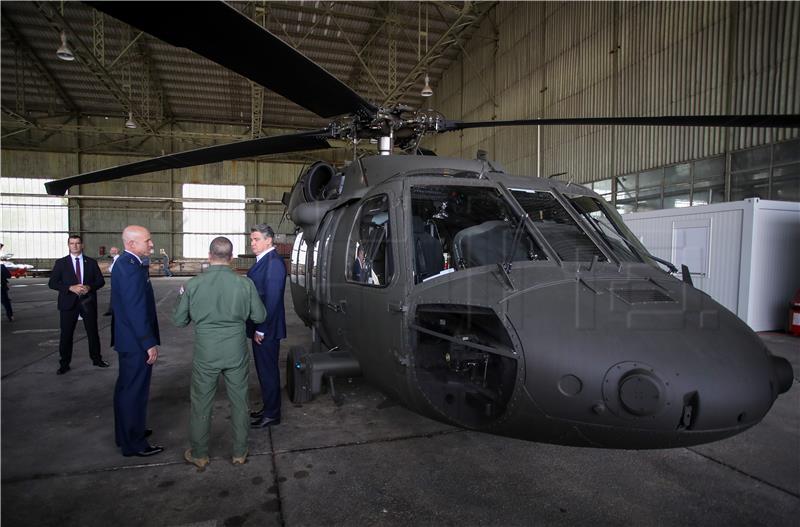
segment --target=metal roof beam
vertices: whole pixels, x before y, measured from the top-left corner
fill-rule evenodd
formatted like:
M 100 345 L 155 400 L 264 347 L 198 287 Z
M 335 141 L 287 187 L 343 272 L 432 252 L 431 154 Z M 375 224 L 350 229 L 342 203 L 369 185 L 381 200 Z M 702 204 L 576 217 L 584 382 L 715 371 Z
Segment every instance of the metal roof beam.
M 73 53 L 105 87 L 123 108 L 127 112 L 132 112 L 138 124 L 149 133 L 155 134 L 153 125 L 139 112 L 135 110 L 132 102 L 109 72 L 100 62 L 94 54 L 92 48 L 86 45 L 77 33 L 58 11 L 56 3 L 39 1 L 34 4 L 56 33 L 66 32 L 73 47 Z
M 78 109 L 74 102 L 61 85 L 56 80 L 52 74 L 37 55 L 33 49 L 19 32 L 5 12 L 0 15 L 0 20 L 3 29 L 8 35 L 16 46 L 25 54 L 42 77 L 48 84 L 63 102 L 66 109 L 73 113 L 77 113 Z
M 341 32 L 343 37 L 350 47 L 354 55 L 358 60 L 363 70 L 370 78 L 381 95 L 381 96 L 385 96 L 386 93 L 373 73 L 370 68 L 365 62 L 362 56 L 362 54 L 367 47 L 367 45 L 372 39 L 371 37 L 360 51 L 359 51 L 351 41 L 344 30 L 339 24 L 337 20 L 333 18 L 333 22 Z M 375 34 L 381 30 L 385 25 L 387 21 L 383 20 L 381 24 L 376 31 Z
M 2 112 L 10 117 L 19 124 L 23 125 L 26 128 L 38 128 L 37 124 L 14 111 L 4 106 L 0 107 Z
M 289 22 L 278 19 L 274 12 L 277 9 L 310 14 L 326 15 L 329 10 L 302 4 L 296 1 L 284 2 L 274 1 L 269 3 L 272 5 L 273 16 L 278 23 L 283 24 Z M 331 12 L 332 15 L 344 20 L 350 20 L 372 24 L 377 23 L 379 24 L 385 21 L 385 16 L 360 15 L 341 11 Z M 368 2 L 351 4 L 339 2 L 331 2 L 334 7 L 338 7 L 350 5 L 361 8 L 370 6 Z M 401 23 L 402 27 L 416 32 L 417 28 L 411 25 Z M 447 27 L 447 21 L 446 23 L 442 27 Z
M 56 123 L 46 124 L 39 124 L 33 123 L 18 115 L 12 110 L 2 107 L 2 112 L 14 119 L 15 123 L 4 123 L 4 127 L 18 125 L 20 129 L 11 131 L 15 133 L 34 128 L 42 131 L 71 134 L 92 135 L 115 135 L 126 134 L 130 137 L 125 140 L 138 138 L 147 140 L 153 137 L 170 137 L 183 140 L 194 140 L 198 139 L 215 140 L 241 140 L 250 139 L 249 128 L 241 125 L 243 129 L 242 133 L 191 131 L 183 130 L 178 122 L 174 123 L 179 129 L 157 135 L 144 132 L 128 131 L 103 127 L 72 124 L 60 124 Z M 168 122 L 164 121 L 158 129 L 159 132 Z M 230 126 L 230 125 L 219 123 L 223 126 Z
M 493 7 L 495 3 L 479 3 L 465 3 L 460 15 L 441 36 L 411 70 L 397 87 L 385 98 L 383 105 L 395 98 L 400 99 L 413 87 L 417 79 L 427 67 L 431 65 L 444 55 L 449 46 L 455 45 L 462 39 L 467 37 L 470 29 L 479 25 L 486 13 Z M 441 17 L 445 16 L 440 12 Z

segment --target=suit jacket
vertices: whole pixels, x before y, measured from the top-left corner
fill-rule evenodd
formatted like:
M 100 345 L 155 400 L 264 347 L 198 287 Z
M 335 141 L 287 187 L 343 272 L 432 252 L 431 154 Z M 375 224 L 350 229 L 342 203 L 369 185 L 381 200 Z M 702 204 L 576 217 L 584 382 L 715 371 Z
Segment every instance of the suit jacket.
M 254 283 L 267 312 L 267 317 L 265 321 L 259 324 L 254 324 L 249 320 L 247 324 L 247 338 L 252 338 L 255 331 L 263 332 L 265 340 L 278 340 L 286 337 L 285 313 L 284 304 L 284 294 L 286 279 L 286 268 L 283 258 L 278 254 L 277 249 L 271 251 L 264 256 L 248 271 L 247 275 Z
M 359 282 L 366 282 L 366 278 L 364 275 L 364 270 L 360 260 L 356 258 L 353 264 L 352 273 L 352 280 Z
M 55 261 L 48 284 L 50 288 L 58 291 L 58 308 L 61 312 L 78 308 L 78 302 L 81 301 L 85 309 L 96 309 L 96 291 L 106 284 L 96 260 L 83 254 L 83 283 L 91 288 L 89 293 L 80 297 L 69 290 L 70 286 L 79 284 L 76 275 L 72 256 L 68 255 Z
M 138 258 L 125 250 L 114 264 L 112 275 L 111 303 L 113 314 L 113 345 L 118 352 L 127 353 L 146 352 L 149 348 L 161 344 L 153 289 L 150 282 L 148 268 L 141 265 Z

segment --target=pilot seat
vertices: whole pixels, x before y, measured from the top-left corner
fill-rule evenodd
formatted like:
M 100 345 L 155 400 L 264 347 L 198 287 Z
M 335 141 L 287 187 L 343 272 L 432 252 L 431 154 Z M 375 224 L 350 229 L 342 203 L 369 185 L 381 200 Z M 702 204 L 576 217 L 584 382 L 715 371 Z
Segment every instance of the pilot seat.
M 413 238 L 417 279 L 418 282 L 435 275 L 442 271 L 444 267 L 444 261 L 443 250 L 440 242 L 426 230 L 423 221 L 420 217 L 413 216 Z

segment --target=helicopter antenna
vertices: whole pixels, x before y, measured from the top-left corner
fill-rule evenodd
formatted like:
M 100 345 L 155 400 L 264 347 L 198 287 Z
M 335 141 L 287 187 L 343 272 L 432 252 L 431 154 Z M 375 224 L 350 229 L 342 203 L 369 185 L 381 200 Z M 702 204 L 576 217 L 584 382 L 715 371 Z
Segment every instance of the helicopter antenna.
M 482 149 L 478 149 L 476 153 L 476 159 L 481 162 L 481 171 L 479 174 L 478 179 L 486 179 L 485 173 L 486 174 L 488 164 L 487 159 L 488 159 L 488 155 L 487 151 Z

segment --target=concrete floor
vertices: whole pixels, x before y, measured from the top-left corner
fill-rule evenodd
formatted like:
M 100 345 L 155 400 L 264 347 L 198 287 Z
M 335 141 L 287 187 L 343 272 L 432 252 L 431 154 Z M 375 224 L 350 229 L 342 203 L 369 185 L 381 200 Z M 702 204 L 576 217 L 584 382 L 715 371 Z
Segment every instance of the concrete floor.
M 101 318 L 101 337 L 110 369 L 92 367 L 82 326 L 78 327 L 71 372 L 57 377 L 59 333 L 54 291 L 49 290 L 44 279 L 13 279 L 11 293 L 17 321 L 2 324 L 2 526 L 113 526 L 372 525 L 619 525 L 786 526 L 800 523 L 800 390 L 797 377 L 790 393 L 781 396 L 762 424 L 734 438 L 699 447 L 653 451 L 609 451 L 537 444 L 456 429 L 419 416 L 391 403 L 361 379 L 336 381 L 346 401 L 338 408 L 326 394 L 305 405 L 293 405 L 284 397 L 283 423 L 275 428 L 250 432 L 250 462 L 240 467 L 231 466 L 227 403 L 223 389 L 219 391 L 212 434 L 210 467 L 201 474 L 181 460 L 187 441 L 192 330 L 174 328 L 169 321 L 178 288 L 186 278 L 155 278 L 163 344 L 152 382 L 148 424 L 155 430 L 153 442 L 168 449 L 154 458 L 123 458 L 113 444 L 112 392 L 117 373 L 117 353 L 105 347 L 109 340 L 109 318 Z M 778 334 L 762 334 L 769 348 L 792 361 L 796 374 L 800 373 L 800 339 Z M 289 309 L 289 336 L 281 348 L 308 343 L 310 334 Z M 108 304 L 108 288 L 100 292 L 101 308 Z M 253 372 L 251 400 L 257 400 Z

